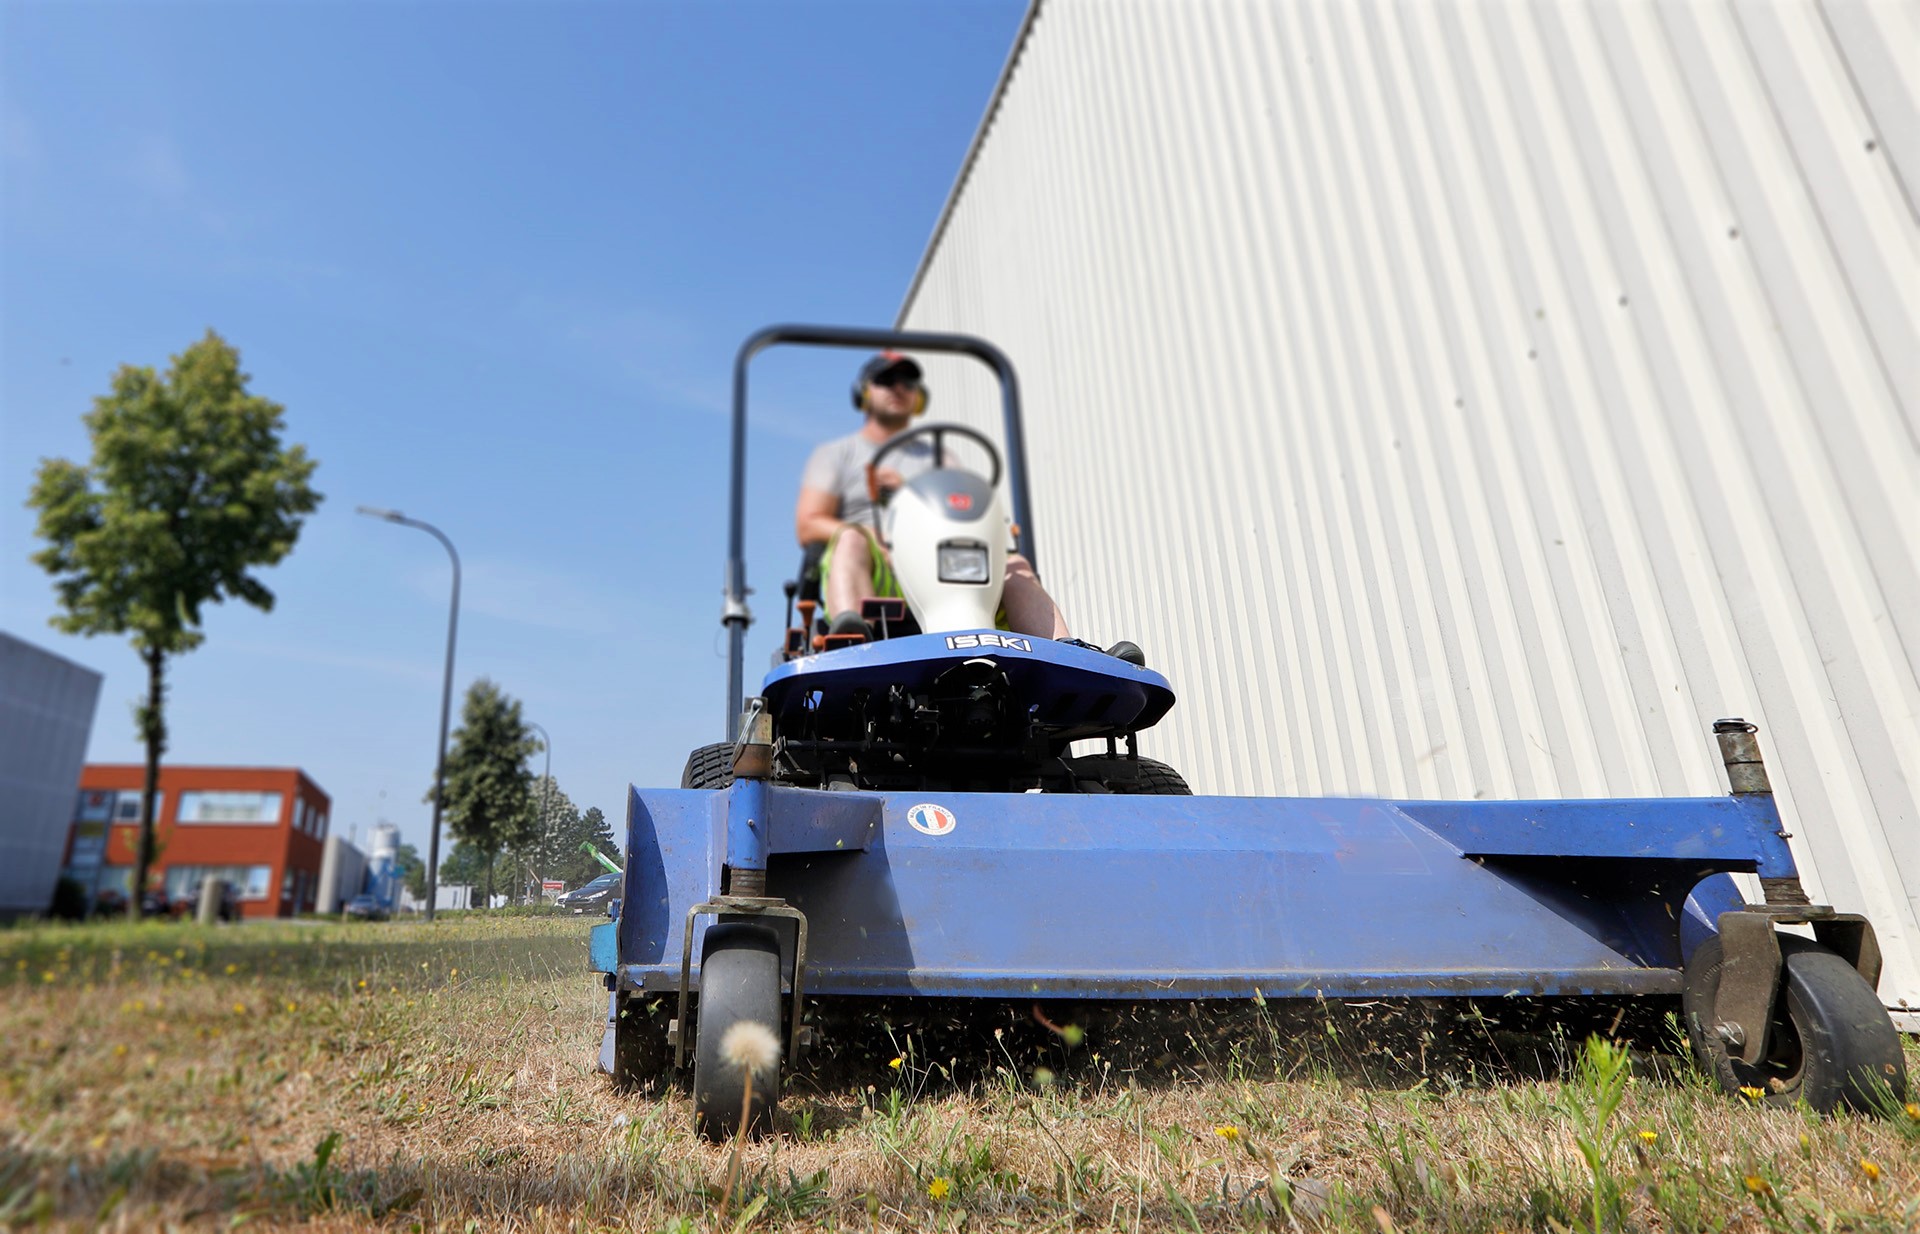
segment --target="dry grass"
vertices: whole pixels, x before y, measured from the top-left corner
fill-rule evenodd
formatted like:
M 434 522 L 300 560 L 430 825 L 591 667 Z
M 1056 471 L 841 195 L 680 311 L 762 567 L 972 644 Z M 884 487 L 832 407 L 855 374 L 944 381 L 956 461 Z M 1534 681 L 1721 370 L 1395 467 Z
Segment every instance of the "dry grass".
M 1610 1050 L 1585 1051 L 1576 1036 L 1541 1029 L 1532 1007 L 1269 1008 L 1224 1015 L 1197 1008 L 1087 1008 L 1049 1030 L 1026 1007 L 988 1006 L 959 1025 L 935 1018 L 940 1007 L 872 1005 L 828 1027 L 833 1046 L 787 1088 L 777 1136 L 746 1146 L 729 1214 L 718 1211 L 728 1152 L 695 1140 L 686 1096 L 619 1097 L 592 1068 L 606 1000 L 585 970 L 584 927 L 576 920 L 447 918 L 436 925 L 107 926 L 0 931 L 0 1227 L 508 1230 L 1121 1230 L 1560 1231 L 1604 1229 L 1771 1231 L 1920 1230 L 1920 1107 L 1883 1119 L 1825 1118 L 1759 1107 L 1707 1091 L 1675 1057 L 1657 1013 L 1630 1027 L 1644 1048 L 1608 1117 Z M 1594 1146 L 1597 1179 L 1578 1139 Z

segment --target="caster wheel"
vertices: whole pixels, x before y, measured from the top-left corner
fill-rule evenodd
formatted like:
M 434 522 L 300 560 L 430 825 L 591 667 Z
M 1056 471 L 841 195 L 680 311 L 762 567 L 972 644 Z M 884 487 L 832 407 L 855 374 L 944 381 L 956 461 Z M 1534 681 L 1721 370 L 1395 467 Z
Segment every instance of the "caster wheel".
M 743 1020 L 760 1024 L 777 1044 L 780 1040 L 781 1009 L 780 950 L 776 935 L 765 927 L 726 921 L 708 928 L 703 949 L 694 1041 L 694 1103 L 699 1134 L 712 1141 L 726 1140 L 740 1130 L 750 1070 L 724 1050 L 728 1030 Z M 746 1112 L 746 1133 L 754 1137 L 770 1129 L 779 1096 L 780 1074 L 777 1046 L 769 1067 L 751 1072 L 751 1103 Z
M 1792 934 L 1778 937 L 1782 955 L 1781 992 L 1773 1011 L 1767 1055 L 1755 1065 L 1734 1058 L 1714 1030 L 1714 1004 L 1724 962 L 1722 942 L 1717 935 L 1700 943 L 1686 967 L 1683 1003 L 1691 1049 L 1703 1069 L 1728 1093 L 1757 1088 L 1767 1104 L 1790 1106 L 1803 1099 L 1816 1111 L 1829 1114 L 1844 1105 L 1867 1113 L 1876 1109 L 1889 1090 L 1896 1101 L 1906 1100 L 1907 1080 L 1900 1040 L 1890 1018 L 1871 987 L 1850 964 L 1821 945 Z

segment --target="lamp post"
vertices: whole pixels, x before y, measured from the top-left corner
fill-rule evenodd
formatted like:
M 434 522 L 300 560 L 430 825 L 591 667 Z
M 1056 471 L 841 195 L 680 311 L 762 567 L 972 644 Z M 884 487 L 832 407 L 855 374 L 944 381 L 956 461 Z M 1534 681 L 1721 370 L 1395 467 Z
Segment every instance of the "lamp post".
M 406 517 L 398 511 L 359 505 L 360 514 L 423 530 L 436 538 L 448 552 L 452 563 L 452 587 L 439 736 L 437 751 L 432 823 L 426 890 L 425 920 L 430 923 L 434 920 L 443 803 L 446 750 L 447 746 L 461 576 L 459 558 L 451 541 L 438 529 L 427 523 Z
M 540 832 L 543 851 L 549 837 L 550 819 L 547 811 L 551 781 L 551 739 L 544 727 L 536 722 L 529 722 L 528 727 L 539 732 L 545 755 L 540 810 Z

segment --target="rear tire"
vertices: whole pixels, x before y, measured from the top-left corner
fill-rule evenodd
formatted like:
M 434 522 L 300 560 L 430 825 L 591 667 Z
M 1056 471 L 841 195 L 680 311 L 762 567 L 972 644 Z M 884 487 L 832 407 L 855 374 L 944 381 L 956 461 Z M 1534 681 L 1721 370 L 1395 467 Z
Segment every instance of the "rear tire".
M 730 787 L 734 779 L 732 771 L 733 744 L 722 742 L 703 746 L 694 750 L 689 756 L 684 769 L 680 787 L 684 789 L 724 789 Z
M 718 1143 L 740 1130 L 749 1069 L 722 1054 L 727 1030 L 740 1021 L 756 1021 L 778 1042 L 781 1038 L 781 966 L 779 943 L 773 931 L 762 926 L 727 921 L 709 927 L 703 949 L 694 1051 L 694 1100 L 697 1129 L 704 1138 Z M 746 1133 L 755 1137 L 770 1129 L 780 1090 L 780 1067 L 777 1053 L 770 1071 L 753 1073 Z
M 1802 1099 L 1823 1115 L 1845 1105 L 1864 1112 L 1876 1111 L 1890 1092 L 1895 1103 L 1905 1100 L 1907 1082 L 1900 1037 L 1872 987 L 1841 957 L 1818 944 L 1795 935 L 1778 936 L 1782 955 L 1781 994 L 1774 1007 L 1767 1057 L 1754 1066 L 1733 1058 L 1714 1030 L 1714 1004 L 1724 963 L 1723 944 L 1717 935 L 1702 942 L 1687 964 L 1683 1000 L 1689 1043 L 1698 1062 L 1725 1092 L 1759 1089 L 1766 1104 L 1790 1106 Z
M 1092 765 L 1096 762 L 1105 763 L 1106 759 L 1084 758 L 1069 759 L 1068 764 L 1075 772 L 1078 780 L 1099 786 L 1088 791 L 1127 795 L 1192 795 L 1192 791 L 1178 771 L 1166 764 L 1143 757 L 1136 760 L 1137 778 L 1130 780 L 1104 779 Z

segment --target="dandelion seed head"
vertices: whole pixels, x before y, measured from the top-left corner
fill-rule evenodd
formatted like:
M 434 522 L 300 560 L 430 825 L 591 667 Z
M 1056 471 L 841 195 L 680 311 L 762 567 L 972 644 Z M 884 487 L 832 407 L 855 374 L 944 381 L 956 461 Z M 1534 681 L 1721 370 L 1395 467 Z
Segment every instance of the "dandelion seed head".
M 779 1041 L 771 1030 L 757 1021 L 741 1019 L 728 1028 L 721 1039 L 721 1055 L 732 1066 L 746 1069 L 755 1074 L 767 1074 L 777 1067 L 781 1052 Z

